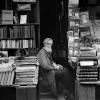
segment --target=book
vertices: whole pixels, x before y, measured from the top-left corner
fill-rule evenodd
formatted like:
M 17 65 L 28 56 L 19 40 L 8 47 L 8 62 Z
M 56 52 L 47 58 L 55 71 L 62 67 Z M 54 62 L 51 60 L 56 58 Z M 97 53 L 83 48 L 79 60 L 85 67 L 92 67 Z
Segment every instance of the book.
M 9 75 L 9 71 L 7 71 L 6 74 L 5 82 L 4 85 L 7 85 L 7 83 Z
M 7 72 L 5 72 L 5 77 L 3 83 L 3 85 L 6 85 L 7 77 Z
M 0 84 L 1 86 L 2 77 L 3 73 L 1 71 L 0 73 Z
M 96 72 L 76 72 L 77 75 L 98 75 L 98 74 L 97 70 Z
M 90 81 L 88 82 L 96 81 L 99 79 L 97 78 L 77 78 L 78 81 L 83 82 L 87 82 Z
M 12 72 L 8 72 L 8 74 L 7 85 L 10 85 L 11 73 Z
M 1 84 L 2 86 L 5 78 L 5 72 L 2 72 L 2 77 Z
M 9 85 L 12 85 L 13 83 L 15 71 L 13 69 L 11 72 L 11 76 Z

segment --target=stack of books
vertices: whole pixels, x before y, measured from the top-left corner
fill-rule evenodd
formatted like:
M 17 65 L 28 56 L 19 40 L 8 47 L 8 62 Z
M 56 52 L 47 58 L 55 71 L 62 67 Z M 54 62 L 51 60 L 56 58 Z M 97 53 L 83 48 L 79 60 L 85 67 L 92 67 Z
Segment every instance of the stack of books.
M 0 85 L 6 85 L 4 86 L 13 85 L 14 78 L 15 70 L 13 69 L 14 70 L 4 71 L 0 71 Z
M 79 62 L 77 67 L 76 76 L 78 81 L 83 82 L 94 82 L 98 81 L 98 75 L 99 77 L 98 68 L 98 59 L 95 57 L 81 57 L 80 59 L 79 57 Z
M 16 68 L 16 72 L 15 85 L 34 85 L 38 83 L 38 65 L 37 58 L 35 57 L 26 57 L 24 58 L 19 60 L 15 60 Z
M 7 62 L 5 61 L 7 60 L 1 59 L 0 60 L 1 64 L 0 65 L 0 85 L 5 85 L 5 86 L 9 85 L 13 85 L 14 81 L 15 69 L 15 67 L 13 67 L 14 64 L 15 63 L 11 61 Z M 1 61 L 2 61 L 2 62 L 1 63 Z
M 85 82 L 96 81 L 98 80 L 98 67 L 96 65 L 95 67 L 91 66 L 78 66 L 77 71 L 77 80 L 81 82 Z

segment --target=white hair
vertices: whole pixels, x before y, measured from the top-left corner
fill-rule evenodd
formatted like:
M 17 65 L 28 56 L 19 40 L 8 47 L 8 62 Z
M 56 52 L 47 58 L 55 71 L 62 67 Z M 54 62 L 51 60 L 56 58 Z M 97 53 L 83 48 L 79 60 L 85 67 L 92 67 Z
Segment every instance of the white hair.
M 48 43 L 50 41 L 51 41 L 53 42 L 52 38 L 45 38 L 43 42 L 44 45 Z

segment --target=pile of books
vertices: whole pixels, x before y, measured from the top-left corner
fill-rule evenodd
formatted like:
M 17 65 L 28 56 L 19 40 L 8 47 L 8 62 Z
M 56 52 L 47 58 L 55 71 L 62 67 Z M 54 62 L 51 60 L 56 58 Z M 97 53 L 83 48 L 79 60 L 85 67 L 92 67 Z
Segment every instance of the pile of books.
M 10 70 L 12 71 L 8 70 L 10 71 L 5 71 L 1 72 L 0 70 L 0 85 L 13 85 L 14 78 L 15 70 Z
M 16 72 L 15 85 L 24 85 L 22 86 L 27 85 L 34 85 L 38 83 L 38 65 L 37 58 L 35 57 L 26 57 L 24 58 L 19 60 L 15 60 L 16 68 Z
M 11 61 L 5 62 L 6 60 L 5 61 L 2 57 L 0 60 L 0 85 L 13 85 L 15 72 L 15 68 L 13 67 L 14 63 L 14 62 Z
M 81 82 L 86 82 L 90 81 L 88 82 L 93 81 L 97 81 L 98 79 L 98 67 L 95 67 L 91 66 L 93 67 L 89 66 L 78 66 L 77 73 L 77 80 Z

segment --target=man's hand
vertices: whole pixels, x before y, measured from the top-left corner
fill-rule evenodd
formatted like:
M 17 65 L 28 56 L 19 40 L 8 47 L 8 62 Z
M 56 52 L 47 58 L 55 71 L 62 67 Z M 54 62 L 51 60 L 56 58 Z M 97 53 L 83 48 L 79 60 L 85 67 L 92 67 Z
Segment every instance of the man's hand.
M 59 67 L 59 69 L 63 69 L 63 66 L 59 64 L 57 64 Z
M 60 67 L 55 63 L 53 63 L 53 65 L 55 69 L 59 69 Z
M 53 63 L 54 68 L 58 70 L 61 69 L 62 71 L 63 67 L 63 66 L 59 64 Z

